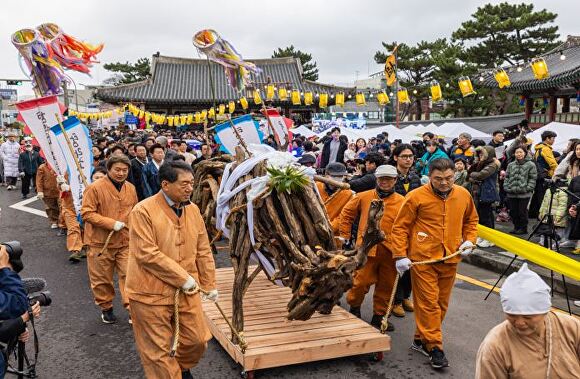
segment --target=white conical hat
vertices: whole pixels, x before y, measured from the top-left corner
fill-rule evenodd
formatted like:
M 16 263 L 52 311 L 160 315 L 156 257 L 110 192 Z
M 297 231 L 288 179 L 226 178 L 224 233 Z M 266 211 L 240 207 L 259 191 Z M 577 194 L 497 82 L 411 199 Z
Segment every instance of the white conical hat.
M 518 272 L 512 273 L 505 281 L 500 291 L 501 304 L 504 312 L 509 314 L 520 315 L 534 315 L 547 313 L 551 308 L 551 304 L 550 287 L 541 279 L 539 275 L 529 269 L 527 263 L 524 263 Z

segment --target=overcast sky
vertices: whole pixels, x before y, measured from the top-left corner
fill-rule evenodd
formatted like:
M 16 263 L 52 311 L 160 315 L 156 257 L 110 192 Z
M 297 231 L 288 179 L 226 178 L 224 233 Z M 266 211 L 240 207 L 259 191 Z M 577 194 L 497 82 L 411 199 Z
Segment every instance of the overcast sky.
M 201 1 L 169 0 L 162 1 L 66 0 L 52 1 L 40 0 L 16 1 L 1 1 L 0 12 L 0 78 L 22 78 L 15 49 L 10 41 L 11 34 L 18 29 L 36 26 L 44 22 L 54 22 L 71 35 L 93 43 L 102 42 L 106 45 L 99 57 L 101 62 L 134 61 L 140 57 L 150 57 L 158 50 L 162 55 L 184 57 L 199 57 L 191 42 L 194 32 L 206 28 L 214 29 L 234 45 L 245 58 L 268 58 L 276 48 L 292 44 L 302 50 L 312 54 L 318 65 L 320 82 L 345 85 L 353 83 L 356 77 L 363 78 L 379 69 L 373 60 L 374 53 L 381 48 L 381 41 L 400 41 L 413 44 L 419 41 L 447 37 L 480 6 L 491 1 L 463 0 L 337 0 L 245 1 L 223 0 Z M 537 0 L 532 2 L 537 10 L 545 8 L 558 14 L 556 21 L 562 40 L 568 35 L 580 35 L 580 0 Z M 72 75 L 78 85 L 99 83 L 111 75 L 97 64 L 92 70 L 92 78 L 81 74 Z M 21 88 L 21 95 L 31 92 Z M 522 1 L 508 1 L 515 4 Z

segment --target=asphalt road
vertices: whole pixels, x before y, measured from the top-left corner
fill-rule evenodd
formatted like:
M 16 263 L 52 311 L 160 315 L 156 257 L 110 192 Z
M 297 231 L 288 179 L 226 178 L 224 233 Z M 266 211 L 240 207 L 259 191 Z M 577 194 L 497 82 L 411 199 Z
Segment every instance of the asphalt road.
M 50 229 L 46 218 L 8 207 L 21 201 L 19 193 L 0 188 L 0 205 L 2 209 L 0 220 L 0 241 L 20 240 L 25 251 L 23 258 L 25 265 L 21 277 L 44 277 L 53 298 L 52 306 L 42 309 L 43 313 L 37 325 L 40 341 L 40 354 L 36 371 L 39 378 L 142 378 L 143 374 L 137 352 L 134 346 L 131 327 L 127 322 L 127 316 L 117 299 L 115 305 L 120 322 L 114 325 L 106 325 L 101 322 L 99 309 L 92 301 L 85 262 L 74 265 L 68 263 L 64 237 L 57 237 L 55 230 Z M 408 349 L 412 339 L 415 324 L 411 313 L 403 319 L 392 319 L 397 331 L 392 333 L 392 350 L 386 354 L 383 362 L 373 362 L 369 356 L 357 356 L 258 371 L 256 376 L 260 378 L 427 378 L 435 377 L 468 378 L 473 377 L 476 352 L 481 341 L 491 328 L 503 320 L 498 296 L 494 295 L 487 301 L 482 300 L 487 290 L 459 279 L 455 285 L 449 310 L 444 324 L 445 350 L 452 367 L 440 372 L 433 371 L 425 357 Z M 241 369 L 213 339 L 205 355 L 193 372 L 195 378 L 238 378 Z M 460 273 L 490 282 L 498 275 L 462 263 Z M 224 267 L 230 264 L 226 252 L 216 255 L 217 267 Z M 369 322 L 371 315 L 370 295 L 363 307 L 363 318 Z M 38 200 L 27 206 L 42 210 L 42 202 Z

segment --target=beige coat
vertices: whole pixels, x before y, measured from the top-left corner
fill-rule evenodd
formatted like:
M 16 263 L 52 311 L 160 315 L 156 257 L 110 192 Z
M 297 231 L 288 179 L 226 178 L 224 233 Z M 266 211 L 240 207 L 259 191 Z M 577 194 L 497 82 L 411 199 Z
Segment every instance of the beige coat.
M 36 175 L 36 180 L 37 192 L 42 192 L 46 198 L 59 198 L 59 190 L 57 184 L 56 178 L 56 174 L 46 163 L 39 165 Z
M 108 235 L 113 229 L 116 220 L 128 224 L 129 218 L 129 214 L 138 201 L 135 187 L 126 180 L 119 192 L 108 177 L 96 181 L 88 186 L 84 193 L 81 211 L 81 216 L 85 224 L 84 243 L 90 247 L 103 247 Z M 125 228 L 120 231 L 114 233 L 109 243 L 108 248 L 115 249 L 127 247 L 129 243 L 129 235 L 128 228 Z

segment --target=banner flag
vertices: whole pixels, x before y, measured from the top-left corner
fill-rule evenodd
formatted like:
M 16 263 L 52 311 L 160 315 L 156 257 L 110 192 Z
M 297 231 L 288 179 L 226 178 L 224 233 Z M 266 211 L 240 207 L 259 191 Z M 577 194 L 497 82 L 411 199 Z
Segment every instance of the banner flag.
M 88 129 L 75 117 L 70 117 L 62 123 L 65 131 L 69 139 L 83 174 L 88 182 L 90 181 L 93 160 L 92 151 L 92 143 Z M 78 169 L 73 155 L 59 124 L 58 123 L 50 129 L 52 137 L 57 143 L 66 161 L 69 183 L 76 212 L 80 215 L 83 195 L 85 188 L 81 175 Z
M 15 105 L 22 119 L 36 139 L 47 162 L 58 175 L 63 175 L 67 170 L 66 160 L 53 136 L 51 132 L 51 127 L 58 124 L 57 115 L 62 115 L 62 110 L 58 102 L 57 96 L 53 95 L 36 99 L 33 99 L 17 103 Z
M 385 75 L 386 81 L 387 86 L 390 86 L 394 84 L 396 80 L 396 60 L 395 53 L 397 48 L 396 46 L 393 50 L 392 54 L 387 57 L 384 68 Z
M 279 139 L 280 146 L 284 146 L 292 140 L 292 134 L 290 130 L 293 126 L 293 122 L 292 120 L 282 116 L 276 109 L 269 108 L 261 111 L 264 116 L 267 115 L 276 134 Z
M 262 144 L 263 134 L 259 129 L 259 124 L 249 115 L 245 115 L 231 120 L 220 124 L 215 127 L 216 137 L 215 135 L 216 142 L 220 145 L 220 149 L 224 152 L 230 154 L 235 154 L 235 147 L 241 145 L 242 140 L 246 145 L 251 144 Z M 232 128 L 232 124 L 236 128 L 237 134 Z

